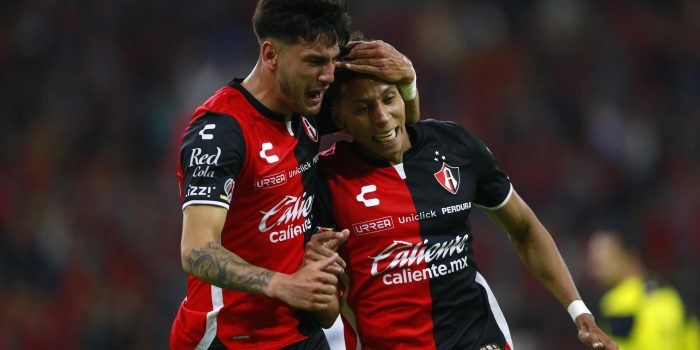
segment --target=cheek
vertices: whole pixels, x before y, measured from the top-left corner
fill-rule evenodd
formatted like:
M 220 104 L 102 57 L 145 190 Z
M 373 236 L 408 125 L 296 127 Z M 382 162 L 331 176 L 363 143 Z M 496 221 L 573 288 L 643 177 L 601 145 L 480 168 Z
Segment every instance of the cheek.
M 356 121 L 352 121 L 352 122 L 345 123 L 347 128 L 353 135 L 353 137 L 358 138 L 367 138 L 367 126 L 362 123 Z

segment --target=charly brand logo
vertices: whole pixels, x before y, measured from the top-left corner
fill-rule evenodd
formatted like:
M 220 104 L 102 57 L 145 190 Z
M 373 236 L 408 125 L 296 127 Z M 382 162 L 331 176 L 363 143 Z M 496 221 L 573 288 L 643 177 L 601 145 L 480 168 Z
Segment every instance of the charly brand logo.
M 209 167 L 218 165 L 218 161 L 220 157 L 222 152 L 220 148 L 216 147 L 217 151 L 216 154 L 203 153 L 202 148 L 194 148 L 192 149 L 189 162 L 188 167 L 195 167 L 192 172 L 192 177 L 203 177 L 214 178 L 214 170 Z
M 374 257 L 370 257 L 373 261 L 371 271 L 372 276 L 376 276 L 388 270 L 409 267 L 423 263 L 421 262 L 429 263 L 438 259 L 443 259 L 454 254 L 461 254 L 466 248 L 467 241 L 469 236 L 465 234 L 464 236 L 457 236 L 452 240 L 430 245 L 428 239 L 423 240 L 422 242 L 414 243 L 396 240 Z
M 356 200 L 363 203 L 366 207 L 370 207 L 379 205 L 380 203 L 379 199 L 375 198 L 365 198 L 365 195 L 376 191 L 377 189 L 375 185 L 366 185 L 368 186 L 363 186 L 361 189 L 361 193 L 356 196 Z
M 284 184 L 288 181 L 284 171 L 282 171 L 275 174 L 269 175 L 259 179 L 255 179 L 255 187 L 260 189 L 273 188 Z
M 264 159 L 270 164 L 274 163 L 279 161 L 279 157 L 276 155 L 269 155 L 265 153 L 273 149 L 273 145 L 269 142 L 266 142 L 261 145 L 261 150 L 259 153 L 260 157 Z
M 214 124 L 207 124 L 202 128 L 204 129 L 200 130 L 199 134 L 203 140 L 211 140 L 215 137 L 214 136 L 213 134 L 206 133 L 207 130 L 211 130 L 216 128 L 216 125 Z
M 318 142 L 318 137 L 316 129 L 313 126 L 305 117 L 302 117 L 302 123 L 305 131 L 311 140 L 315 142 Z
M 379 218 L 359 223 L 352 224 L 353 232 L 357 235 L 363 235 L 367 234 L 386 230 L 394 228 L 393 220 L 391 216 L 387 216 L 385 217 Z
M 270 231 L 269 238 L 272 243 L 275 243 L 291 239 L 303 234 L 306 231 L 311 228 L 311 210 L 313 206 L 314 195 L 307 196 L 306 191 L 300 196 L 286 196 L 270 209 L 266 211 L 261 211 L 263 216 L 258 227 L 260 232 L 266 232 Z

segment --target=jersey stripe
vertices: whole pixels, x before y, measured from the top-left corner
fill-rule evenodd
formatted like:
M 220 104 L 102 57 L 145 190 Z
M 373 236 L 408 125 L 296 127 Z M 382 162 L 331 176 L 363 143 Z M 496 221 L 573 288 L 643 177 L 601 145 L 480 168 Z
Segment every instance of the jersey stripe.
M 489 207 L 481 205 L 474 203 L 474 205 L 480 208 L 488 210 L 497 210 L 505 206 L 510 199 L 514 191 L 512 184 L 511 183 L 509 191 L 505 199 L 499 204 L 495 206 L 491 207 Z
M 211 344 L 216 335 L 217 331 L 217 317 L 221 308 L 223 307 L 223 299 L 222 288 L 211 285 L 211 298 L 213 310 L 207 313 L 206 320 L 206 326 L 205 333 L 199 344 L 197 345 L 196 350 L 206 350 Z
M 192 200 L 187 202 L 182 205 L 182 210 L 184 210 L 187 206 L 195 204 L 201 204 L 218 206 L 222 207 L 226 209 L 229 209 L 229 205 L 221 202 L 205 200 Z
M 512 345 L 513 344 L 507 323 L 494 295 L 486 281 L 482 275 L 477 270 L 476 274 L 475 281 L 483 287 L 486 291 L 488 296 L 488 300 L 493 314 L 496 320 L 498 326 L 505 337 L 507 342 L 508 349 L 514 349 Z

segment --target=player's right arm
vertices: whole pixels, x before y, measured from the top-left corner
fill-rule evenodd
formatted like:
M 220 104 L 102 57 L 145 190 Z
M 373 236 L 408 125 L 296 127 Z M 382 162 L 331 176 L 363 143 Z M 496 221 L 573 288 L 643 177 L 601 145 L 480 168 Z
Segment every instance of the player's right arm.
M 221 232 L 227 216 L 226 208 L 210 205 L 189 205 L 183 212 L 183 227 L 181 247 L 181 256 L 183 268 L 186 272 L 210 284 L 226 289 L 265 295 L 282 301 L 296 308 L 308 310 L 324 310 L 335 300 L 337 279 L 333 274 L 321 271 L 336 261 L 337 254 L 307 265 L 292 275 L 272 271 L 249 263 L 220 244 Z

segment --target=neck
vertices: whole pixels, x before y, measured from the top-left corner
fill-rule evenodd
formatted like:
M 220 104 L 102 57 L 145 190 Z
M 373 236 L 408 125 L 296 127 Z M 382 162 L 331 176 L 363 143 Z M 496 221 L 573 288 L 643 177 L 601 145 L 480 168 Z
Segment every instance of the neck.
M 408 151 L 412 146 L 412 144 L 409 136 L 406 129 L 403 129 L 404 134 L 405 132 L 405 137 L 403 138 L 401 150 L 387 159 L 390 163 L 391 165 L 395 165 L 403 163 L 403 157 L 406 151 Z
M 273 73 L 262 66 L 260 60 L 258 62 L 249 75 L 245 78 L 241 84 L 251 95 L 267 108 L 275 112 L 286 115 L 286 119 L 290 119 L 293 113 L 282 100 L 280 96 L 279 88 Z

